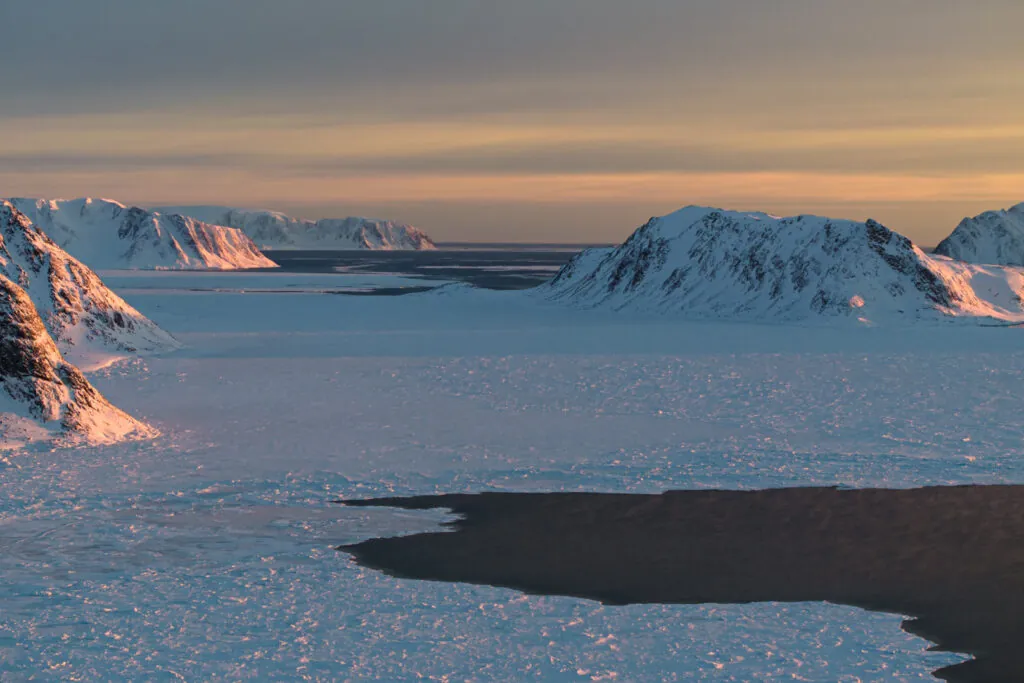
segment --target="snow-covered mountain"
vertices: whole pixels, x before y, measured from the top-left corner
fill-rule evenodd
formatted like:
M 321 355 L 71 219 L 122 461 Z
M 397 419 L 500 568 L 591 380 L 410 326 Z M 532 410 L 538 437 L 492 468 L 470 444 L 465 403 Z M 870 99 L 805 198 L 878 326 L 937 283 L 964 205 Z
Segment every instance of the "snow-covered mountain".
M 94 272 L 64 251 L 9 202 L 0 200 L 0 273 L 22 288 L 32 301 L 48 331 L 64 355 L 75 364 L 87 368 L 99 366 L 126 355 L 167 351 L 181 346 L 174 339 L 105 286 Z
M 388 221 L 356 217 L 311 221 L 293 218 L 281 213 L 262 210 L 246 210 L 220 206 L 180 206 L 176 207 L 154 207 L 155 211 L 178 213 L 209 223 L 241 229 L 262 249 L 273 250 L 423 250 L 437 248 L 426 234 L 414 227 Z
M 587 250 L 576 257 L 536 293 L 547 298 L 583 306 L 679 313 L 694 317 L 797 320 L 820 316 L 846 316 L 867 321 L 894 315 L 905 317 L 977 316 L 1016 321 L 1024 319 L 1024 270 L 991 266 L 974 266 L 927 255 L 908 239 L 873 221 L 857 222 L 810 216 L 780 218 L 761 213 L 742 213 L 702 207 L 688 207 L 667 216 L 650 220 L 619 247 Z
M 55 439 L 74 442 L 109 443 L 130 439 L 152 438 L 157 432 L 113 406 L 91 385 L 78 368 L 63 358 L 34 304 L 24 289 L 7 277 L 0 275 L 0 448 L 15 446 L 31 441 L 49 441 Z
M 937 246 L 934 253 L 972 263 L 996 264 L 1016 266 L 1024 266 L 1024 202 L 1007 210 L 989 211 L 972 218 L 965 218 L 951 234 Z
M 101 269 L 172 269 L 223 270 L 276 267 L 242 231 L 218 225 L 210 225 L 190 217 L 152 212 L 138 207 L 130 207 L 111 200 L 86 198 L 62 200 L 15 198 L 10 202 L 64 249 L 91 267 Z

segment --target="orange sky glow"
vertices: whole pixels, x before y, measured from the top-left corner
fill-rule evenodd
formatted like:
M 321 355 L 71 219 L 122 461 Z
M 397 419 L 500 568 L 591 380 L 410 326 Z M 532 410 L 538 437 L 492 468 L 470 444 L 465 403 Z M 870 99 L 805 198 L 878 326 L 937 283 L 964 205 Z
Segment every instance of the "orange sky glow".
M 1024 24 L 1024 4 L 994 0 L 964 7 L 914 0 L 898 3 L 783 0 L 771 7 L 748 0 L 648 1 L 628 12 L 610 1 L 524 4 L 487 10 L 464 2 L 432 10 L 403 0 L 387 0 L 375 8 L 351 3 L 322 3 L 234 27 L 238 12 L 161 25 L 134 66 L 102 47 L 114 17 L 68 17 L 67 49 L 75 57 L 0 67 L 0 79 L 22 80 L 23 97 L 0 103 L 0 185 L 7 196 L 103 196 L 141 205 L 212 203 L 283 210 L 310 218 L 366 213 L 417 224 L 441 240 L 617 242 L 648 217 L 692 203 L 779 213 L 822 213 L 845 218 L 875 218 L 925 244 L 935 243 L 967 215 L 1024 202 L 1024 83 L 1020 76 L 1024 47 L 1012 27 Z M 126 4 L 115 20 L 128 26 L 170 18 L 174 11 Z M 265 32 L 293 45 L 270 56 L 236 51 Z M 375 35 L 405 36 L 376 51 L 366 51 L 360 27 Z M 350 39 L 312 49 L 317 31 Z M 201 42 L 197 30 L 226 36 L 224 45 Z M 299 35 L 282 37 L 281 23 L 294 22 Z M 106 38 L 133 41 L 134 33 Z

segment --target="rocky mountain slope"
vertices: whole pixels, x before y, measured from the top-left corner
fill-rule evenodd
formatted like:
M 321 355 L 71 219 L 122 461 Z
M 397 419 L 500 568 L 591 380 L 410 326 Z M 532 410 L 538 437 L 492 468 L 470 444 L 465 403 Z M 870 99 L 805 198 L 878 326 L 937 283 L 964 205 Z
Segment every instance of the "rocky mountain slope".
M 32 441 L 82 441 L 94 444 L 110 443 L 130 439 L 150 438 L 156 435 L 155 430 L 133 418 L 112 405 L 91 385 L 78 368 L 64 359 L 32 301 L 24 289 L 4 275 L 0 275 L 0 448 L 16 446 Z
M 265 257 L 251 240 L 241 231 L 218 225 L 211 225 L 189 217 L 152 212 L 138 207 L 129 207 L 111 200 L 86 198 L 69 200 L 53 200 L 16 198 L 9 201 L 65 250 L 91 267 L 99 269 L 170 269 L 219 270 L 274 267 L 274 263 Z
M 872 321 L 892 316 L 916 318 L 950 316 L 984 317 L 1012 321 L 1023 320 L 1024 271 L 1010 268 L 972 266 L 925 254 L 908 239 L 871 220 L 864 223 L 811 216 L 780 218 L 761 213 L 741 213 L 701 207 L 688 207 L 667 216 L 651 219 L 618 248 L 586 250 L 563 268 L 554 279 L 537 289 L 539 296 L 580 306 L 679 313 L 692 317 L 797 320 L 830 315 Z
M 937 246 L 934 253 L 967 262 L 1016 266 L 1024 266 L 1024 202 L 1007 210 L 989 211 L 972 218 L 965 218 L 951 234 Z
M 183 214 L 208 223 L 241 229 L 262 249 L 323 250 L 420 250 L 437 248 L 426 234 L 414 227 L 387 221 L 357 217 L 311 221 L 293 218 L 278 212 L 255 210 L 245 210 L 219 206 L 183 206 L 179 207 L 158 207 L 153 210 Z
M 22 288 L 33 303 L 44 324 L 63 354 L 74 364 L 87 368 L 100 366 L 127 355 L 168 351 L 179 347 L 178 342 L 105 286 L 94 272 L 64 251 L 9 202 L 0 200 L 0 273 Z

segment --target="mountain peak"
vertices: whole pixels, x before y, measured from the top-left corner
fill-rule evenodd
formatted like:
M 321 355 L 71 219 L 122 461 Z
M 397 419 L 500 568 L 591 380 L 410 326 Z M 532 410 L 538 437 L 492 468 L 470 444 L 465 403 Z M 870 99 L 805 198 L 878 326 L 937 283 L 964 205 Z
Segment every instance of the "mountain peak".
M 170 214 L 165 215 L 106 199 L 83 198 L 68 200 L 18 198 L 11 200 L 15 207 L 26 214 L 32 222 L 70 253 L 95 268 L 112 268 L 224 270 L 275 267 L 274 263 L 265 257 L 245 234 L 233 228 L 207 224 L 191 218 Z
M 804 215 L 780 219 L 765 213 L 689 207 L 663 217 L 651 219 L 619 247 L 585 251 L 564 267 L 555 278 L 538 290 L 544 297 L 583 306 L 679 313 L 695 317 L 724 317 L 744 319 L 803 319 L 819 316 L 879 316 L 978 315 L 1007 318 L 1024 315 L 1019 304 L 1006 309 L 990 303 L 985 292 L 973 288 L 975 269 L 930 258 L 907 238 L 872 220 L 861 222 Z
M 1024 266 L 1024 203 L 1004 210 L 987 211 L 974 217 L 964 218 L 953 232 L 936 247 L 935 253 L 966 262 L 1018 266 Z

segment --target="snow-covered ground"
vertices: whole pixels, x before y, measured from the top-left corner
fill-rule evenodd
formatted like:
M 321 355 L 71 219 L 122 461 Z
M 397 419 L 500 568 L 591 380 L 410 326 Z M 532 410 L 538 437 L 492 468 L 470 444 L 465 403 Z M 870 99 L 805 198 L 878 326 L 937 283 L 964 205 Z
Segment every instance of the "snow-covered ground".
M 502 589 L 396 580 L 359 568 L 333 547 L 371 537 L 430 529 L 440 516 L 332 506 L 334 498 L 438 492 L 587 490 L 648 492 L 695 487 L 747 488 L 812 484 L 903 487 L 937 483 L 1024 482 L 1019 393 L 1024 377 L 1024 329 L 932 324 L 869 328 L 672 321 L 614 311 L 569 309 L 520 292 L 421 294 L 397 297 L 326 296 L 315 292 L 367 286 L 367 275 L 298 276 L 285 274 L 103 273 L 105 282 L 187 347 L 170 355 L 122 363 L 88 375 L 105 397 L 163 432 L 150 443 L 0 455 L 0 680 L 277 680 L 692 680 L 930 680 L 929 671 L 962 658 L 926 650 L 928 643 L 900 631 L 900 617 L 825 604 L 608 607 L 574 599 L 527 597 Z

